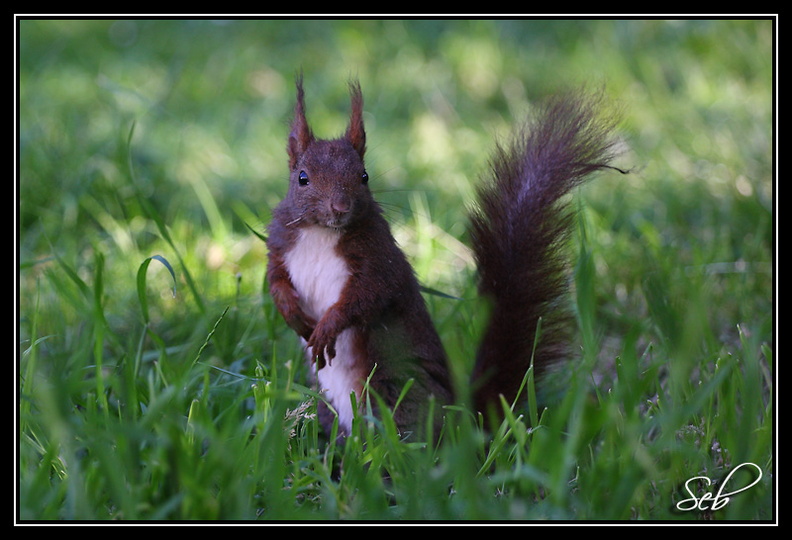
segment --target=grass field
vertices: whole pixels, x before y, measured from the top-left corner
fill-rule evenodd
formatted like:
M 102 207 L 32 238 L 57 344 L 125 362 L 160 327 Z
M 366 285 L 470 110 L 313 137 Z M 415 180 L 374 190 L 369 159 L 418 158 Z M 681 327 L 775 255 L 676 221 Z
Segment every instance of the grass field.
M 774 21 L 497 21 L 19 20 L 18 29 L 17 322 L 15 468 L 16 522 L 133 520 L 348 521 L 761 521 L 775 521 L 774 206 Z M 317 135 L 334 136 L 344 129 L 348 108 L 347 79 L 359 77 L 365 97 L 370 181 L 422 283 L 460 298 L 426 297 L 456 372 L 467 373 L 482 324 L 466 236 L 465 209 L 496 137 L 505 137 L 536 100 L 569 86 L 599 85 L 625 112 L 620 134 L 627 150 L 618 161 L 631 175 L 603 174 L 577 194 L 580 218 L 571 251 L 580 356 L 569 363 L 566 382 L 536 389 L 547 398 L 547 410 L 516 410 L 494 433 L 484 433 L 464 403 L 449 408 L 440 445 L 399 439 L 388 420 L 362 415 L 344 446 L 327 440 L 314 419 L 316 394 L 307 385 L 298 342 L 276 313 L 263 282 L 267 251 L 260 237 L 287 185 L 285 144 L 293 99 L 293 77 L 303 70 L 310 118 Z M 732 493 L 755 482 L 750 488 L 714 502 L 705 494 Z

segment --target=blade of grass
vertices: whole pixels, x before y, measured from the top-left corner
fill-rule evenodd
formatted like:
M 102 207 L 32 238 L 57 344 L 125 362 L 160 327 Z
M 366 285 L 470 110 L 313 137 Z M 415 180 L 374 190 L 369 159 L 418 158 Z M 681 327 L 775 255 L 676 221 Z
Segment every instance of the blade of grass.
M 165 266 L 171 275 L 173 282 L 172 294 L 175 299 L 176 295 L 176 275 L 170 263 L 163 257 L 159 255 L 154 255 L 144 260 L 139 267 L 137 274 L 137 289 L 138 299 L 140 304 L 144 322 L 147 326 L 150 321 L 148 309 L 148 304 L 146 292 L 146 282 L 147 270 L 152 260 L 157 260 Z

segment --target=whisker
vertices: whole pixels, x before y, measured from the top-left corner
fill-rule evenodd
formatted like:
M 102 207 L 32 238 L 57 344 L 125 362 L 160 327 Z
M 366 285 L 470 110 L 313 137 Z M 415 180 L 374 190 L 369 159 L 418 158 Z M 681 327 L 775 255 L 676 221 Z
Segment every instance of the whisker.
M 293 220 L 286 223 L 286 226 L 291 226 L 295 224 L 300 222 L 303 218 L 302 214 L 301 216 L 299 216 Z

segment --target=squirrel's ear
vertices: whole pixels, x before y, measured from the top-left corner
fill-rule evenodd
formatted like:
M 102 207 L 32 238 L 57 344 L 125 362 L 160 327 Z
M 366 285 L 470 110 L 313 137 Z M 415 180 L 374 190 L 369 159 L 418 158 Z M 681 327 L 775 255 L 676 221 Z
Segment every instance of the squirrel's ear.
M 312 131 L 307 122 L 305 115 L 304 92 L 302 85 L 302 77 L 301 75 L 296 79 L 297 97 L 297 101 L 295 107 L 295 111 L 287 146 L 290 168 L 294 167 L 298 158 L 307 148 L 314 138 Z
M 359 82 L 355 81 L 350 83 L 351 105 L 351 112 L 349 124 L 346 133 L 346 138 L 352 145 L 362 160 L 366 149 L 366 137 L 363 120 L 363 100 L 362 93 Z

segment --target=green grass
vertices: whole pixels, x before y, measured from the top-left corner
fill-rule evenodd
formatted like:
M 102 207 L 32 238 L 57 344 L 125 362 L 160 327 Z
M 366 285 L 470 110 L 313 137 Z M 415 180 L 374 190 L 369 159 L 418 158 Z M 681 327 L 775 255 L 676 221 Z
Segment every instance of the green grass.
M 18 312 L 16 470 L 18 520 L 640 520 L 644 521 L 771 520 L 775 518 L 773 119 L 773 23 L 769 21 L 350 21 L 29 21 L 19 23 Z M 360 416 L 344 446 L 321 433 L 297 340 L 281 321 L 266 293 L 263 230 L 286 185 L 285 139 L 293 100 L 292 79 L 298 68 L 304 71 L 309 115 L 318 135 L 341 133 L 347 111 L 347 78 L 359 76 L 365 93 L 371 183 L 423 283 L 462 299 L 427 297 L 435 321 L 460 379 L 468 371 L 481 326 L 463 213 L 492 144 L 539 98 L 571 84 L 602 84 L 625 111 L 621 134 L 628 150 L 618 163 L 635 170 L 630 176 L 603 175 L 579 193 L 580 217 L 572 251 L 580 357 L 569 364 L 565 379 L 536 388 L 549 408 L 514 411 L 493 434 L 485 434 L 464 403 L 449 408 L 439 445 L 424 444 L 419 436 L 400 441 L 388 417 Z M 714 492 L 730 471 L 746 461 L 761 467 L 762 480 L 718 510 L 679 512 L 687 479 L 704 475 L 717 483 L 694 482 L 696 493 Z M 741 468 L 728 488 L 745 486 L 754 478 Z

